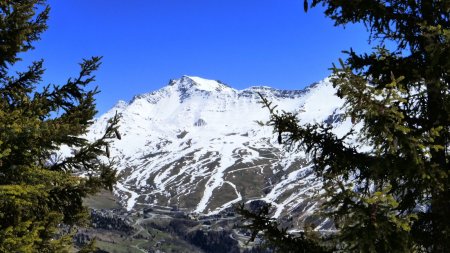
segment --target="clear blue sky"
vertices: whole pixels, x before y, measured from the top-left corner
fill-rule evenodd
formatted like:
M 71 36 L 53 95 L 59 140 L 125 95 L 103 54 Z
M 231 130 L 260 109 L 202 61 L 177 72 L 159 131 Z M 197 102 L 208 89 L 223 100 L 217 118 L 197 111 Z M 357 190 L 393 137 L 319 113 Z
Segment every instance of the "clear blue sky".
M 102 67 L 97 73 L 97 83 L 102 93 L 97 96 L 98 108 L 101 114 L 111 107 L 120 99 L 128 101 L 133 95 L 153 91 L 167 84 L 170 79 L 176 79 L 183 75 L 190 75 L 219 80 L 239 89 L 254 85 L 266 85 L 282 89 L 300 89 L 309 84 L 322 79 L 330 74 L 329 67 L 344 55 L 340 52 L 351 47 L 360 52 L 369 50 L 367 30 L 361 25 L 352 25 L 345 28 L 333 27 L 333 22 L 324 16 L 321 9 L 313 9 L 305 14 L 303 10 L 303 0 L 129 0 L 50 0 L 51 10 L 48 30 L 44 33 L 40 42 L 36 43 L 36 50 L 24 56 L 27 61 L 44 57 L 47 70 L 44 83 L 63 83 L 67 78 L 76 74 L 80 60 L 95 55 L 104 57 Z

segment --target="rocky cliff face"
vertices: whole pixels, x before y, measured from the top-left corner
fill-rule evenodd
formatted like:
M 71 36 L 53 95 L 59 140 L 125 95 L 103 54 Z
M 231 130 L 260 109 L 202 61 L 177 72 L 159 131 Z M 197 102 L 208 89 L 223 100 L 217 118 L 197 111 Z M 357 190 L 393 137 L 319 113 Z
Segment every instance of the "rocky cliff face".
M 304 154 L 287 150 L 285 146 L 278 144 L 272 128 L 258 125 L 255 121 L 267 121 L 269 117 L 268 109 L 262 108 L 258 92 L 277 105 L 278 109 L 297 113 L 302 123 L 317 121 L 335 125 L 337 132 L 349 129 L 350 125 L 347 121 L 343 121 L 339 114 L 342 101 L 334 95 L 335 91 L 327 79 L 302 90 L 290 91 L 273 89 L 268 87 L 253 87 L 243 90 L 237 90 L 219 82 L 195 77 L 183 76 L 157 91 L 136 96 L 128 103 L 121 101 L 109 111 L 97 119 L 91 128 L 88 138 L 94 138 L 104 131 L 107 119 L 111 117 L 117 112 L 122 114 L 121 127 L 122 139 L 113 141 L 110 154 L 116 157 L 120 178 L 114 193 L 119 196 L 122 204 L 128 209 L 138 209 L 154 205 L 163 206 L 175 206 L 196 213 L 211 215 L 224 211 L 235 203 L 262 200 L 274 205 L 273 217 L 294 216 L 300 220 L 316 206 L 316 200 L 312 199 L 313 193 L 320 190 L 320 183 L 313 175 L 310 162 Z

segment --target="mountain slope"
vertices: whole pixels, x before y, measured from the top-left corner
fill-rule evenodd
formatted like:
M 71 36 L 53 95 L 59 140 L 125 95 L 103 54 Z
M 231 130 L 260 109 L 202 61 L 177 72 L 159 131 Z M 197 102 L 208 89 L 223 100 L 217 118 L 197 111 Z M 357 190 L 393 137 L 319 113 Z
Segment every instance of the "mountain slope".
M 104 132 L 107 120 L 117 112 L 122 114 L 121 127 L 122 139 L 113 141 L 110 155 L 117 157 L 120 180 L 115 189 L 115 194 L 119 196 L 123 205 L 129 210 L 155 205 L 185 208 L 190 211 L 209 215 L 216 214 L 241 201 L 262 200 L 274 204 L 274 218 L 294 213 L 300 218 L 315 206 L 316 201 L 310 199 L 313 193 L 320 189 L 320 184 L 312 173 L 310 163 L 305 155 L 297 152 L 291 152 L 277 143 L 272 127 L 260 126 L 255 121 L 267 121 L 269 117 L 268 109 L 262 108 L 258 92 L 277 105 L 278 109 L 297 113 L 302 123 L 324 121 L 338 126 L 336 132 L 349 129 L 349 122 L 341 122 L 339 114 L 342 101 L 334 95 L 335 91 L 327 79 L 311 86 L 304 90 L 290 91 L 278 90 L 267 87 L 253 87 L 242 90 L 237 90 L 219 82 L 195 77 L 184 76 L 159 90 L 134 97 L 129 103 L 121 101 L 109 111 L 97 119 L 91 128 L 89 138 L 95 138 Z

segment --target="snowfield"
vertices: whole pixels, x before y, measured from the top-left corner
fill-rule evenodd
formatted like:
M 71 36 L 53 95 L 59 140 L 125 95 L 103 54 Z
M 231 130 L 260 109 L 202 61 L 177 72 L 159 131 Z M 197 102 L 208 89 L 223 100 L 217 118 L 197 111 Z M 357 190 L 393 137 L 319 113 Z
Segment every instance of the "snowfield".
M 338 118 L 342 101 L 335 95 L 335 91 L 328 78 L 303 90 L 286 91 L 273 89 L 269 87 L 253 87 L 242 90 L 237 90 L 219 82 L 198 77 L 183 76 L 159 90 L 136 96 L 129 103 L 120 101 L 106 113 L 98 118 L 90 129 L 88 138 L 93 139 L 99 137 L 104 131 L 107 120 L 117 112 L 123 115 L 120 124 L 121 140 L 113 140 L 110 154 L 117 159 L 120 179 L 114 191 L 120 198 L 122 204 L 129 210 L 154 205 L 175 206 L 206 215 L 216 214 L 230 207 L 235 203 L 262 200 L 274 205 L 273 217 L 295 213 L 302 216 L 315 208 L 315 202 L 311 199 L 320 188 L 320 184 L 312 172 L 311 165 L 304 154 L 287 150 L 283 145 L 279 145 L 271 127 L 259 126 L 255 121 L 266 121 L 270 118 L 267 108 L 262 108 L 258 92 L 278 106 L 277 109 L 297 113 L 301 123 L 318 122 Z M 332 122 L 336 127 L 337 134 L 346 132 L 352 125 L 347 121 L 341 122 Z

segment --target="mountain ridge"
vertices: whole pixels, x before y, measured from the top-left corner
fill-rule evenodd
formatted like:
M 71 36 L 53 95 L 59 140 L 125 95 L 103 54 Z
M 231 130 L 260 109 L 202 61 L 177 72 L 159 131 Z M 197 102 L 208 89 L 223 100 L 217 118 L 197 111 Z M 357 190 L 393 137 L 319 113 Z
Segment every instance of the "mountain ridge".
M 311 199 L 320 188 L 320 184 L 315 177 L 312 171 L 311 163 L 304 154 L 293 152 L 278 144 L 271 127 L 258 125 L 255 121 L 268 121 L 269 111 L 261 106 L 258 92 L 278 106 L 280 110 L 290 111 L 297 114 L 301 123 L 321 122 L 329 120 L 331 124 L 342 125 L 343 130 L 348 128 L 348 124 L 344 124 L 344 120 L 336 120 L 343 102 L 334 95 L 335 91 L 328 78 L 302 90 L 287 91 L 274 89 L 266 86 L 237 90 L 216 81 L 196 77 L 184 76 L 179 79 L 170 81 L 168 85 L 158 90 L 136 96 L 128 103 L 120 101 L 109 111 L 95 120 L 88 135 L 88 139 L 94 139 L 102 133 L 108 119 L 116 113 L 122 113 L 121 128 L 122 140 L 115 140 L 110 147 L 111 155 L 116 157 L 118 162 L 119 181 L 113 192 L 121 199 L 121 204 L 129 210 L 143 208 L 154 205 L 169 206 L 176 206 L 194 213 L 209 215 L 220 213 L 238 202 L 264 201 L 274 205 L 273 218 L 296 214 L 300 222 L 304 222 L 306 214 L 316 207 L 316 201 Z

